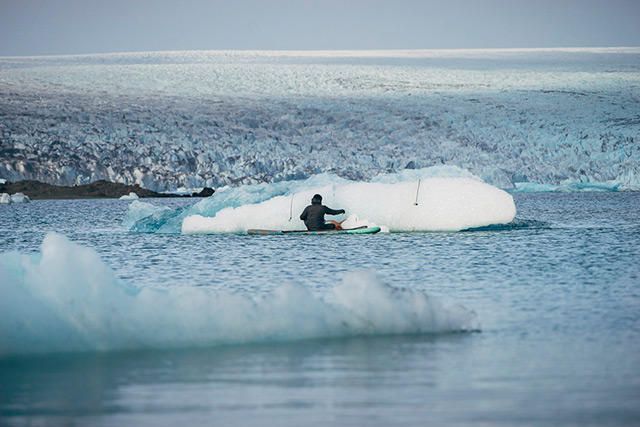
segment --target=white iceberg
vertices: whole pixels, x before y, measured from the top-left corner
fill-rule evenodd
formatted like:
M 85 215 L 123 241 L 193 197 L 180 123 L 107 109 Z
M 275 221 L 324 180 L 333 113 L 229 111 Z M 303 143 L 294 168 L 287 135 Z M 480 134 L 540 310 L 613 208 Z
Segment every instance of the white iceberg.
M 367 182 L 356 182 L 308 188 L 288 196 L 277 196 L 261 202 L 223 208 L 210 217 L 197 214 L 188 216 L 183 220 L 181 231 L 186 234 L 230 232 L 242 232 L 252 228 L 283 230 L 305 229 L 299 215 L 316 192 L 324 197 L 323 203 L 334 209 L 345 209 L 347 214 L 365 218 L 368 224 L 375 224 L 389 231 L 458 231 L 470 228 L 509 223 L 514 219 L 517 210 L 511 194 L 476 179 L 459 177 L 433 177 L 419 180 L 393 183 Z
M 119 198 L 119 200 L 135 200 L 139 199 L 139 197 L 135 192 L 131 192 L 127 195 L 124 195 Z
M 3 193 L 1 194 L 0 195 L 0 204 L 7 204 L 11 203 L 11 196 L 7 193 Z
M 11 195 L 11 203 L 25 203 L 30 202 L 30 198 L 26 195 L 20 192 Z

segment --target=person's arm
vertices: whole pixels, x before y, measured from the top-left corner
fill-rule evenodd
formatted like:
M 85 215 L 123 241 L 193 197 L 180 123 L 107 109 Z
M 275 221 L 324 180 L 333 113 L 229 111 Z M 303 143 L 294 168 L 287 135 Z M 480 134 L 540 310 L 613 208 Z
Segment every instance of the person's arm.
M 306 221 L 308 212 L 308 210 L 309 209 L 305 208 L 300 216 L 300 219 L 304 221 Z
M 325 206 L 325 214 L 331 215 L 335 215 L 344 214 L 345 212 L 345 210 L 344 209 L 334 210 L 330 208 Z

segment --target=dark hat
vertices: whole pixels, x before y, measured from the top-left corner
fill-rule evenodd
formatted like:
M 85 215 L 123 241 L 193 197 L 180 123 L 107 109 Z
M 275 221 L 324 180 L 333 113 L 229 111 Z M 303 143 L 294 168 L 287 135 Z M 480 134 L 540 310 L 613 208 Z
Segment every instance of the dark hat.
M 322 196 L 319 194 L 315 194 L 311 200 L 312 204 L 321 204 L 322 202 Z

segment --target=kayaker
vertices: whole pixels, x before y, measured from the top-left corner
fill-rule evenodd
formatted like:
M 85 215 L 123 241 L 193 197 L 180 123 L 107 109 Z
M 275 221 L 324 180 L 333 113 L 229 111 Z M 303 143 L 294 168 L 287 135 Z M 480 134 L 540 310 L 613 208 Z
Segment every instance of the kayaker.
M 312 197 L 311 204 L 306 207 L 300 216 L 300 219 L 303 220 L 306 226 L 309 231 L 334 230 L 342 230 L 341 222 L 332 220 L 325 222 L 324 215 L 337 215 L 346 213 L 344 209 L 334 210 L 326 206 L 322 205 L 322 195 L 317 194 Z

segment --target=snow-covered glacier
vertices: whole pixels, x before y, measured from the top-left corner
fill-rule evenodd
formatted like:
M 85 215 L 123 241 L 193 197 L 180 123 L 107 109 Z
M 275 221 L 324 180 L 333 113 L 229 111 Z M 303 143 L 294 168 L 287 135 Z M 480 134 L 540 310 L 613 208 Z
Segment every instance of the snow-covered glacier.
M 640 48 L 596 49 L 460 50 L 296 52 L 173 52 L 0 58 L 0 179 L 34 179 L 57 184 L 85 183 L 102 178 L 159 190 L 294 180 L 328 172 L 352 180 L 368 180 L 382 173 L 440 165 L 456 165 L 501 188 L 524 191 L 555 190 L 640 190 Z

